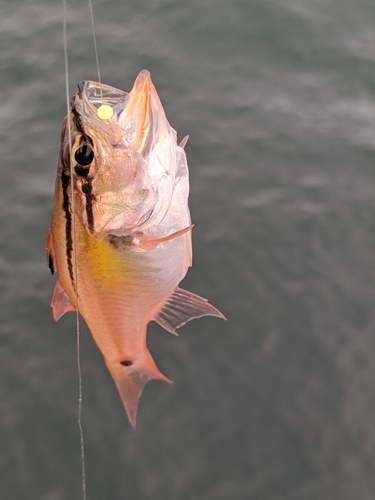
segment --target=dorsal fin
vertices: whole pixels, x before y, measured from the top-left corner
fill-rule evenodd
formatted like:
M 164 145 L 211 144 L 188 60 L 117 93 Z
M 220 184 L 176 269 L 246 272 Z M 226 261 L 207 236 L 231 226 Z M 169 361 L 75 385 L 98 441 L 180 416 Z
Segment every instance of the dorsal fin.
M 47 238 L 46 241 L 46 250 L 47 256 L 48 266 L 52 274 L 52 276 L 56 270 L 57 272 L 56 266 L 55 268 L 54 249 L 54 244 L 52 228 L 50 228 L 48 232 Z
M 226 319 L 222 313 L 208 302 L 206 299 L 187 291 L 177 287 L 167 300 L 159 312 L 153 319 L 155 321 L 161 326 L 171 333 L 177 335 L 175 330 L 193 319 L 208 315 Z

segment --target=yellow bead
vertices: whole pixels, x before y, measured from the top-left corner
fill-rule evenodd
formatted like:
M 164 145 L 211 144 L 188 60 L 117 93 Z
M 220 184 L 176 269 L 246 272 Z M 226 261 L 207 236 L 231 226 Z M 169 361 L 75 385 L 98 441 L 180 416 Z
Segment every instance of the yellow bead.
M 104 120 L 106 119 L 110 119 L 112 117 L 113 113 L 113 109 L 108 105 L 102 105 L 98 108 L 97 113 L 98 117 Z

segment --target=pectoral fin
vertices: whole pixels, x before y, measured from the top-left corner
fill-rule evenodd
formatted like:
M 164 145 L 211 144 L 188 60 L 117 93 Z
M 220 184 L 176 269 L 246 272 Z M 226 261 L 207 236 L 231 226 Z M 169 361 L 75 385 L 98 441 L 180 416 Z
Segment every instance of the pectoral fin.
M 53 312 L 53 318 L 57 321 L 66 313 L 76 311 L 75 307 L 70 300 L 68 296 L 62 287 L 59 281 L 57 281 L 54 290 L 51 305 Z
M 210 304 L 209 304 L 207 300 L 197 295 L 177 287 L 175 290 L 167 300 L 159 312 L 153 319 L 161 326 L 171 333 L 177 335 L 175 330 L 191 320 L 197 318 L 208 315 L 226 319 L 219 310 Z
M 192 229 L 194 225 L 191 225 L 183 229 L 175 232 L 165 237 L 154 239 L 149 239 L 141 234 L 138 238 L 134 237 L 132 243 L 141 249 L 150 251 L 155 249 L 158 245 L 163 243 L 174 239 L 179 237 L 188 232 Z

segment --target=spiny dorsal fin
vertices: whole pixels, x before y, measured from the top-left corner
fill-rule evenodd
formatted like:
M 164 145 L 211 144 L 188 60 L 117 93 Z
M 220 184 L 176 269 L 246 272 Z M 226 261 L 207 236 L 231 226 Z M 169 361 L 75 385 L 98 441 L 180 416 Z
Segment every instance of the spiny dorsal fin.
M 57 281 L 54 290 L 52 299 L 51 306 L 53 310 L 53 317 L 57 322 L 66 312 L 73 312 L 77 310 L 70 300 L 68 296 L 62 287 L 59 281 Z
M 54 246 L 53 233 L 51 227 L 48 232 L 47 238 L 46 241 L 46 250 L 47 256 L 48 266 L 52 274 L 52 276 L 56 270 L 57 272 L 56 266 L 55 268 L 54 250 Z
M 177 287 L 175 290 L 167 300 L 159 312 L 153 319 L 161 326 L 171 333 L 177 335 L 175 330 L 193 319 L 208 315 L 226 319 L 219 310 L 210 304 L 206 299 L 187 291 Z

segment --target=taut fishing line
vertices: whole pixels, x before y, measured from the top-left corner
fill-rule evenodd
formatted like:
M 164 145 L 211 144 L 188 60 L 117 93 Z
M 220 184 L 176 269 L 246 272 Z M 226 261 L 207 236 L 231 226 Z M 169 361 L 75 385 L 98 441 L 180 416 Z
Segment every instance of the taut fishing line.
M 76 346 L 77 360 L 78 382 L 78 424 L 80 436 L 81 469 L 82 475 L 82 492 L 83 500 L 87 499 L 86 490 L 86 476 L 85 455 L 84 438 L 82 422 L 82 403 L 83 399 L 82 382 L 82 375 L 80 355 L 80 324 L 78 302 L 79 298 L 78 289 L 77 243 L 76 234 L 75 204 L 74 200 L 73 163 L 72 156 L 71 133 L 70 110 L 69 79 L 68 54 L 67 43 L 67 11 L 66 0 L 63 0 L 63 42 L 64 48 L 65 78 L 67 117 L 67 126 L 69 141 L 69 154 L 71 185 L 71 196 L 73 239 L 74 276 L 76 293 Z M 88 0 L 90 12 L 97 72 L 102 104 L 103 106 L 103 97 L 97 46 L 96 39 L 93 10 L 92 1 Z
M 67 110 L 67 125 L 69 145 L 69 152 L 71 195 L 72 218 L 73 222 L 72 226 L 73 230 L 73 250 L 75 275 L 74 275 L 76 294 L 76 344 L 77 360 L 78 382 L 78 417 L 77 417 L 80 436 L 81 470 L 82 478 L 82 494 L 83 500 L 86 500 L 86 475 L 85 458 L 84 437 L 82 423 L 82 402 L 83 398 L 82 389 L 82 377 L 80 357 L 80 325 L 78 303 L 78 276 L 76 238 L 76 229 L 75 206 L 74 198 L 73 165 L 72 154 L 71 133 L 70 110 L 69 81 L 68 55 L 67 44 L 67 13 L 66 0 L 63 0 L 63 39 L 64 51 L 65 73 L 66 100 Z
M 100 91 L 102 106 L 103 104 L 103 96 L 101 78 L 99 64 L 98 52 L 97 47 L 95 30 L 94 19 L 92 0 L 88 0 L 89 4 L 91 20 L 92 29 L 92 33 L 93 37 L 95 54 L 98 79 L 98 80 Z

